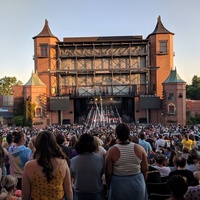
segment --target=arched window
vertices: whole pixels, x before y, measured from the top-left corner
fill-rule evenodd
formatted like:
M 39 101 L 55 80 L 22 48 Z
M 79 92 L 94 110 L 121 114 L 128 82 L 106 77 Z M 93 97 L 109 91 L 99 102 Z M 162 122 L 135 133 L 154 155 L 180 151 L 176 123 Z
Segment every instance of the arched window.
M 168 114 L 175 114 L 175 109 L 176 111 L 175 104 L 170 103 L 169 105 L 168 103 Z
M 41 117 L 42 115 L 42 108 L 40 107 L 36 107 L 35 110 L 35 117 Z

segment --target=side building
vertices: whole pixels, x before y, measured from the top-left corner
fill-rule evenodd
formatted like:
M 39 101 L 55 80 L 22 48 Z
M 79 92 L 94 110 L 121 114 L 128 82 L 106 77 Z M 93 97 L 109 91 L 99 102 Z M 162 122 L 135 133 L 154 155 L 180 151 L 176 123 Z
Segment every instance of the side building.
M 57 37 L 53 35 L 46 20 L 43 28 L 41 32 L 33 38 L 34 42 L 34 72 L 46 88 L 41 92 L 45 99 L 41 105 L 37 104 L 41 114 L 39 118 L 44 119 L 42 121 L 43 125 L 75 123 L 85 123 L 89 126 L 94 126 L 110 124 L 114 124 L 120 122 L 160 123 L 167 124 L 170 120 L 167 118 L 168 112 L 164 107 L 163 102 L 163 84 L 169 75 L 174 66 L 174 55 L 173 40 L 174 34 L 166 29 L 162 23 L 159 15 L 154 31 L 145 39 L 140 35 L 132 36 L 125 36 L 83 37 L 67 37 L 60 41 Z M 185 125 L 186 121 L 184 116 L 175 113 L 175 122 Z M 32 94 L 30 91 L 29 97 L 24 93 L 24 99 L 31 98 Z M 185 95 L 180 99 L 185 100 Z M 31 103 L 35 101 L 35 96 Z M 28 88 L 26 83 L 25 88 Z M 41 90 L 37 89 L 38 93 Z

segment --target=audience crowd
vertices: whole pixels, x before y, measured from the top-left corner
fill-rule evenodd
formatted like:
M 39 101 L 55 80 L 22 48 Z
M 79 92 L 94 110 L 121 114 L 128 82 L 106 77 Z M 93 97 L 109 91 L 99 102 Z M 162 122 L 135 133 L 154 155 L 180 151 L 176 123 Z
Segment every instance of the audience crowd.
M 0 174 L 1 186 L 0 200 L 27 200 L 31 199 L 35 200 L 39 199 L 44 200 L 107 200 L 129 200 L 133 199 L 142 200 L 147 200 L 151 198 L 151 192 L 148 186 L 150 183 L 157 184 L 166 183 L 166 191 L 169 190 L 169 200 L 191 200 L 200 199 L 200 125 L 188 126 L 183 127 L 179 125 L 164 126 L 160 124 L 126 124 L 122 123 L 117 125 L 99 126 L 92 129 L 82 124 L 60 125 L 54 125 L 48 126 L 44 129 L 40 129 L 35 127 L 0 127 Z

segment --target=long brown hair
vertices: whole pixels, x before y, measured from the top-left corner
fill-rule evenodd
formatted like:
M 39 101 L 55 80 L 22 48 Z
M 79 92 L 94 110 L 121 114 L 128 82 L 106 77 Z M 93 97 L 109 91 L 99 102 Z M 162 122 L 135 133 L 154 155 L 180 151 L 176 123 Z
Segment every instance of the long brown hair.
M 53 171 L 53 167 L 51 161 L 52 158 L 60 158 L 65 159 L 66 157 L 59 146 L 56 141 L 56 137 L 55 136 L 52 132 L 48 131 L 43 131 L 39 133 L 38 134 L 36 138 L 35 145 L 36 150 L 34 154 L 34 158 L 37 159 L 38 164 L 43 167 L 43 170 L 42 170 L 46 177 L 48 182 L 50 182 L 54 177 L 52 173 Z

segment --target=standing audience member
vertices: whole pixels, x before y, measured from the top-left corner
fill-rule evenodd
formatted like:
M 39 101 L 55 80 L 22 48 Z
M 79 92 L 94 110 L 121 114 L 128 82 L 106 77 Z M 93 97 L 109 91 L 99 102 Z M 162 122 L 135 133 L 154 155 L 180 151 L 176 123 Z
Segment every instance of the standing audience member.
M 140 133 L 139 144 L 141 146 L 144 148 L 148 156 L 151 152 L 152 150 L 152 148 L 149 142 L 145 141 L 146 137 L 147 136 L 143 133 Z
M 149 142 L 153 150 L 155 150 L 155 146 L 154 135 L 155 134 L 151 133 L 147 136 L 149 137 L 145 140 L 148 142 Z
M 70 173 L 68 165 L 65 158 L 66 158 L 64 154 L 61 150 L 56 141 L 55 135 L 48 131 L 43 131 L 38 134 L 36 138 L 35 145 L 36 150 L 34 155 L 34 159 L 26 163 L 23 174 L 22 185 L 22 199 L 26 200 L 31 199 L 53 199 L 51 200 L 58 199 L 62 199 L 65 197 L 69 200 L 73 200 L 73 194 Z
M 183 149 L 184 147 L 188 147 L 190 151 L 192 149 L 193 141 L 190 139 L 189 138 L 188 134 L 185 134 L 183 139 L 182 140 Z
M 106 155 L 106 179 L 107 185 L 109 189 L 109 195 L 108 199 L 111 200 L 132 200 L 133 198 L 139 200 L 144 200 L 148 199 L 147 191 L 146 188 L 145 181 L 147 177 L 148 166 L 147 155 L 143 147 L 137 144 L 133 143 L 129 141 L 130 135 L 130 128 L 125 124 L 122 123 L 116 126 L 116 134 L 120 144 L 113 145 L 115 146 L 110 147 Z
M 9 147 L 8 151 L 9 153 L 10 170 L 10 174 L 18 178 L 17 187 L 17 189 L 21 189 L 22 175 L 26 162 L 32 159 L 32 154 L 31 149 L 27 147 L 24 145 L 26 142 L 26 138 L 25 134 L 21 131 L 15 131 L 17 132 L 13 132 L 13 141 L 15 144 Z
M 13 145 L 14 145 L 13 140 L 13 134 L 12 133 L 8 133 L 6 137 L 6 146 L 5 147 L 8 152 L 9 147 Z M 7 175 L 11 174 L 10 173 L 10 166 L 8 154 L 5 159 L 5 166 L 7 171 Z
M 115 138 L 113 138 L 110 143 L 110 147 L 111 147 L 117 143 L 117 139 Z
M 94 137 L 94 141 L 96 148 L 95 152 L 99 155 L 104 158 L 106 153 L 106 151 L 103 146 L 100 145 L 100 141 L 98 137 L 96 136 L 92 136 Z
M 106 151 L 109 149 L 112 138 L 111 136 L 106 136 L 106 138 L 105 138 L 103 146 Z
M 7 148 L 2 147 L 2 138 L 0 138 L 0 164 L 1 172 L 1 176 L 3 176 L 7 175 L 7 170 L 5 164 L 7 160 L 8 162 L 8 153 L 6 149 Z
M 34 137 L 31 137 L 30 141 L 28 142 L 28 146 L 31 150 L 32 154 L 32 158 L 33 160 L 33 156 L 36 150 L 35 148 L 35 144 L 36 136 L 32 136 Z
M 76 156 L 77 154 L 76 149 L 75 151 L 75 146 L 78 141 L 78 140 L 77 136 L 73 135 L 70 140 L 69 145 L 70 150 L 71 154 L 71 157 L 69 158 L 72 158 Z
M 56 140 L 58 144 L 61 148 L 63 152 L 66 156 L 66 158 L 69 165 L 70 163 L 70 161 L 69 160 L 71 156 L 70 149 L 68 146 L 64 145 L 65 139 L 64 135 L 63 135 L 60 133 L 56 135 Z
M 98 155 L 95 153 L 96 147 L 94 141 L 94 137 L 86 133 L 82 135 L 81 135 L 79 139 L 79 140 L 75 146 L 76 152 L 79 154 L 70 160 L 70 167 L 72 176 L 74 193 L 74 200 L 104 200 L 105 198 L 104 190 L 103 186 L 102 177 L 104 173 L 104 161 L 103 157 Z
M 193 149 L 196 145 L 196 140 L 194 135 L 192 134 L 190 134 L 189 137 L 190 140 L 192 140 L 192 147 Z
M 16 187 L 17 185 L 17 180 L 18 182 L 17 178 L 11 175 L 7 175 L 3 177 L 1 182 L 2 188 L 0 196 L 0 200 L 21 200 L 21 197 L 19 197 L 15 196 Z
M 137 135 L 134 135 L 130 137 L 130 141 L 134 143 L 139 144 L 139 139 Z
M 166 144 L 166 141 L 164 140 L 162 135 L 160 133 L 159 135 L 159 139 L 156 140 L 155 143 L 156 152 L 160 152 L 160 150 L 164 148 Z

